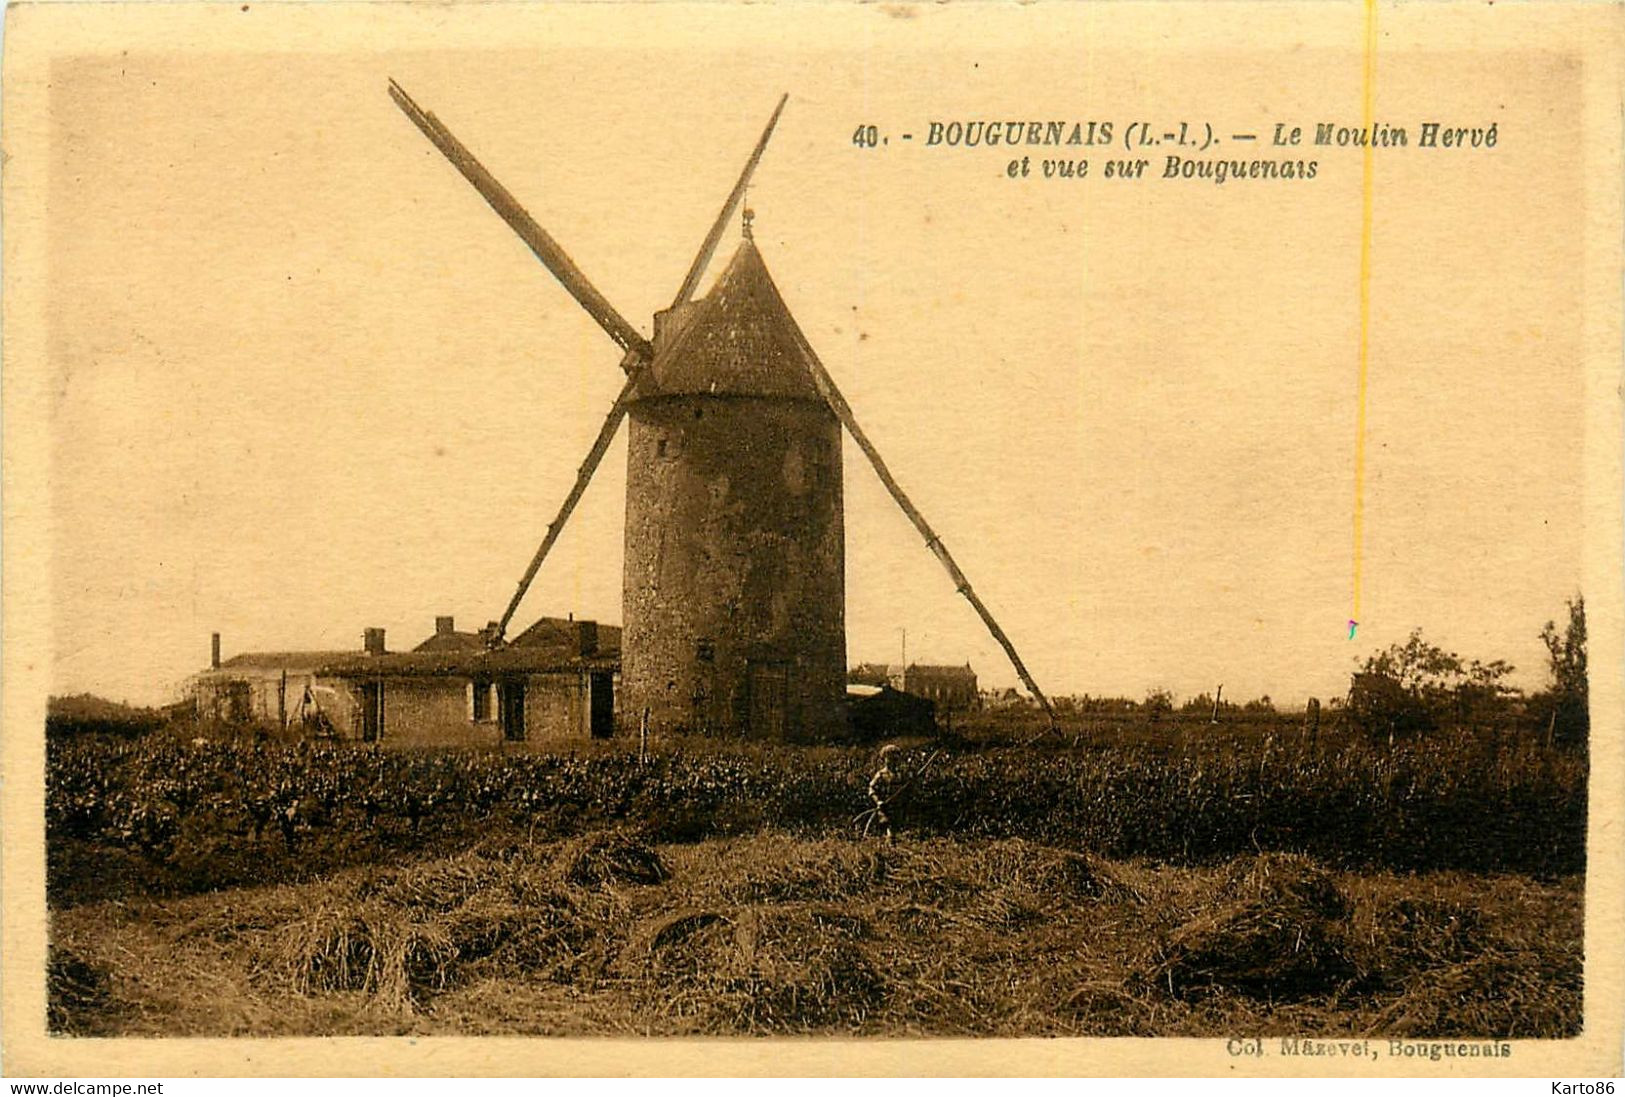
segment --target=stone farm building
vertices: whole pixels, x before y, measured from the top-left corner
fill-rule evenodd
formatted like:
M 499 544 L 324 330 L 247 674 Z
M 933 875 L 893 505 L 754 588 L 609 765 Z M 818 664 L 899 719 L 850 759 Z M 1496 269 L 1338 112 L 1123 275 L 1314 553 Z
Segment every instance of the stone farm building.
M 221 662 L 217 635 L 210 668 L 196 676 L 194 691 L 199 717 L 230 723 L 254 723 L 311 728 L 340 738 L 424 745 L 470 744 L 530 740 L 563 741 L 607 737 L 614 734 L 622 629 L 586 620 L 543 618 L 508 643 L 491 649 L 479 633 L 456 631 L 452 617 L 438 617 L 434 634 L 408 652 L 388 652 L 383 629 L 366 629 L 362 651 L 244 653 Z

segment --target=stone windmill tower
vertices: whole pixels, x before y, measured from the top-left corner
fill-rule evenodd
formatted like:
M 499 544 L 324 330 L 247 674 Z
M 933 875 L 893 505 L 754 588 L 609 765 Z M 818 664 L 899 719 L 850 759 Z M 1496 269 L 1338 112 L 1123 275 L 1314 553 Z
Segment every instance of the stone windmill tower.
M 844 548 L 840 423 L 811 381 L 807 350 L 753 243 L 747 237 L 709 295 L 656 316 L 654 357 L 630 414 L 624 580 L 623 706 L 664 726 L 743 730 L 754 736 L 826 738 L 839 731 L 845 687 Z
M 939 538 L 897 485 L 788 310 L 752 239 L 747 209 L 742 242 L 711 291 L 695 300 L 699 282 L 737 208 L 786 102 L 782 98 L 668 309 L 656 315 L 652 342 L 639 333 L 592 285 L 560 246 L 440 122 L 391 81 L 392 98 L 622 349 L 626 382 L 501 619 L 487 627 L 487 642 L 498 645 L 531 582 L 584 491 L 624 417 L 631 417 L 623 583 L 622 714 L 630 722 L 647 712 L 653 727 L 777 739 L 826 739 L 844 730 L 845 656 L 841 430 L 843 425 L 1004 650 L 1053 723 L 1050 704 Z

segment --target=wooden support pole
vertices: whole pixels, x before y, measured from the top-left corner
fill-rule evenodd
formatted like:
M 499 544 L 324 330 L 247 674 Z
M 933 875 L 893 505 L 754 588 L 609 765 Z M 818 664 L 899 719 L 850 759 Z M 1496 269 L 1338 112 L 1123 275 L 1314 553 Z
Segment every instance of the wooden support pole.
M 635 395 L 641 375 L 641 366 L 628 377 L 601 428 L 555 518 L 548 526 L 544 539 L 533 556 L 501 618 L 487 636 L 487 643 L 493 646 L 500 644 L 510 623 L 540 567 L 556 542 L 610 445 Z
M 981 600 L 941 539 L 902 490 L 874 446 L 858 424 L 851 409 L 792 317 L 790 321 L 792 332 L 800 345 L 814 385 L 869 461 L 883 484 L 948 573 L 958 591 L 973 607 L 992 636 L 1004 651 L 1022 681 L 1043 709 L 1052 728 L 1057 727 L 1057 718 L 1052 704 L 1033 678 L 1008 637 Z

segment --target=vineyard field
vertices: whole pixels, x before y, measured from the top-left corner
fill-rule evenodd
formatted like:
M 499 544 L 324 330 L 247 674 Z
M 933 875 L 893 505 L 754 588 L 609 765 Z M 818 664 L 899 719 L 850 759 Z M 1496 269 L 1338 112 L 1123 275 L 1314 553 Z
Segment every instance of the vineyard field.
M 874 755 L 863 749 L 683 745 L 642 760 L 623 750 L 564 753 L 473 751 L 412 752 L 329 745 L 244 743 L 157 733 L 134 740 L 88 737 L 50 745 L 47 813 L 53 905 L 142 893 L 180 894 L 247 882 L 304 878 L 335 868 L 415 851 L 450 851 L 480 835 L 516 828 L 533 837 L 562 837 L 609 825 L 633 825 L 653 840 L 688 841 L 771 828 L 811 835 L 847 835 L 868 805 L 865 790 Z M 1583 871 L 1586 765 L 1580 754 L 1462 739 L 1379 745 L 1244 734 L 1185 740 L 934 752 L 917 745 L 896 765 L 905 774 L 926 766 L 894 809 L 900 826 L 919 835 L 1027 839 L 1109 855 L 1199 864 L 1258 850 L 1301 853 L 1338 867 L 1516 872 L 1548 877 Z

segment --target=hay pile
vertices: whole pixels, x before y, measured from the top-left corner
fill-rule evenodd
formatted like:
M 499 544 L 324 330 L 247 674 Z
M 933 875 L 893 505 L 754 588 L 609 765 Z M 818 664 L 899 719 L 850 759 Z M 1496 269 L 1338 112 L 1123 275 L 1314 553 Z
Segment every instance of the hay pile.
M 666 1031 L 791 1032 L 813 1027 L 856 1028 L 884 1005 L 887 987 L 872 957 L 873 934 L 866 920 L 838 908 L 809 902 L 718 910 L 688 908 L 659 915 L 636 927 L 618 966 L 624 974 L 637 976 L 645 992 L 640 1008 L 662 1018 Z
M 732 904 L 826 901 L 864 894 L 885 884 L 890 868 L 898 862 L 897 852 L 881 844 L 830 839 L 806 840 L 775 833 L 750 840 L 751 857 L 723 857 L 718 865 L 702 867 L 699 886 L 712 885 L 720 898 Z M 746 843 L 727 843 L 725 849 L 745 849 Z
M 509 833 L 451 858 L 346 871 L 309 884 L 238 890 L 135 910 L 74 910 L 53 926 L 52 1025 L 62 1031 L 218 1034 L 489 1033 L 656 1035 L 844 1034 L 917 1036 L 1196 1035 L 1241 1031 L 1338 1031 L 1411 1036 L 1562 1036 L 1579 1030 L 1582 919 L 1576 886 L 1450 876 L 1332 875 L 1303 857 L 1270 853 L 1198 869 L 1118 863 L 1024 841 L 806 839 L 772 834 L 655 849 L 624 831 L 543 844 Z
M 1285 1001 L 1332 993 L 1354 977 L 1358 969 L 1348 943 L 1345 921 L 1350 905 L 1331 877 L 1311 860 L 1294 854 L 1264 854 L 1234 861 L 1221 873 L 1195 910 L 1159 941 L 1137 974 L 1143 982 L 1178 999 L 1215 987 L 1257 998 Z
M 375 901 L 354 905 L 348 903 L 324 904 L 307 917 L 289 926 L 281 937 L 277 959 L 299 993 L 342 991 L 361 991 L 385 1008 L 409 1012 L 424 995 L 445 985 L 448 967 L 458 954 L 443 924 L 433 920 L 419 920 L 384 902 Z
M 642 838 L 616 831 L 595 831 L 565 842 L 554 857 L 554 875 L 568 886 L 595 887 L 620 884 L 655 885 L 665 881 L 670 875 L 657 853 Z
M 1381 969 L 1387 982 L 1394 983 L 1414 973 L 1445 965 L 1459 964 L 1472 959 L 1492 944 L 1480 911 L 1457 901 L 1428 897 L 1402 897 L 1383 906 L 1377 913 L 1369 939 L 1381 941 L 1389 960 Z
M 1373 904 L 1358 924 L 1357 935 L 1371 942 L 1373 970 L 1386 999 L 1373 1024 L 1396 1037 L 1437 1038 L 1473 1034 L 1509 1038 L 1537 1038 L 1580 1031 L 1582 972 L 1579 926 L 1571 949 L 1552 950 L 1551 931 L 1537 916 L 1520 923 L 1491 925 L 1481 909 L 1450 896 L 1406 895 Z M 1499 881 L 1495 888 L 1521 907 L 1532 901 L 1524 886 L 1512 878 Z
M 287 981 L 298 995 L 340 991 L 360 992 L 382 1010 L 411 1014 L 446 988 L 496 976 L 562 982 L 597 976 L 610 957 L 619 902 L 613 885 L 655 883 L 666 878 L 665 867 L 651 847 L 624 835 L 599 833 L 553 846 L 488 845 L 456 857 L 395 872 L 372 872 L 330 880 L 307 910 L 268 935 L 261 970 Z
M 1090 852 L 1065 850 L 1039 845 L 1018 839 L 989 842 L 982 855 L 980 877 L 995 888 L 1011 890 L 1032 896 L 1041 905 L 1092 900 L 1125 901 L 1138 904 L 1147 899 L 1142 875 L 1130 865 L 1109 863 Z
M 615 966 L 616 974 L 639 988 L 639 1009 L 654 1015 L 659 1032 L 777 1033 L 823 1029 L 862 1031 L 884 1016 L 925 1031 L 1015 1031 L 1031 1007 L 1018 997 L 1034 991 L 1011 983 L 1030 977 L 1012 951 L 1055 949 L 1062 963 L 1077 953 L 1066 929 L 1081 911 L 1116 902 L 1132 907 L 1145 899 L 1134 869 L 1017 839 L 971 845 L 947 839 L 886 843 L 764 836 L 684 851 L 684 863 L 672 882 L 673 900 L 635 924 Z
M 670 902 L 633 924 L 615 967 L 615 974 L 636 986 L 637 1010 L 666 1032 L 790 1032 L 815 1027 L 856 1028 L 883 1005 L 886 990 L 875 964 L 876 935 L 865 915 L 871 893 L 887 886 L 898 853 L 877 843 L 796 840 L 783 835 L 719 844 L 687 863 Z
M 107 972 L 88 963 L 71 950 L 52 944 L 48 948 L 47 991 L 47 1023 L 49 1032 L 67 1035 L 94 1035 L 99 1033 L 101 1018 L 111 1002 L 111 981 Z
M 1377 1016 L 1378 1031 L 1397 1037 L 1433 1038 L 1472 1035 L 1509 1039 L 1549 1038 L 1555 1034 L 1578 1034 L 1581 1028 L 1581 968 L 1578 962 L 1551 967 L 1531 952 L 1490 949 L 1464 962 L 1446 965 L 1411 981 L 1402 995 Z

